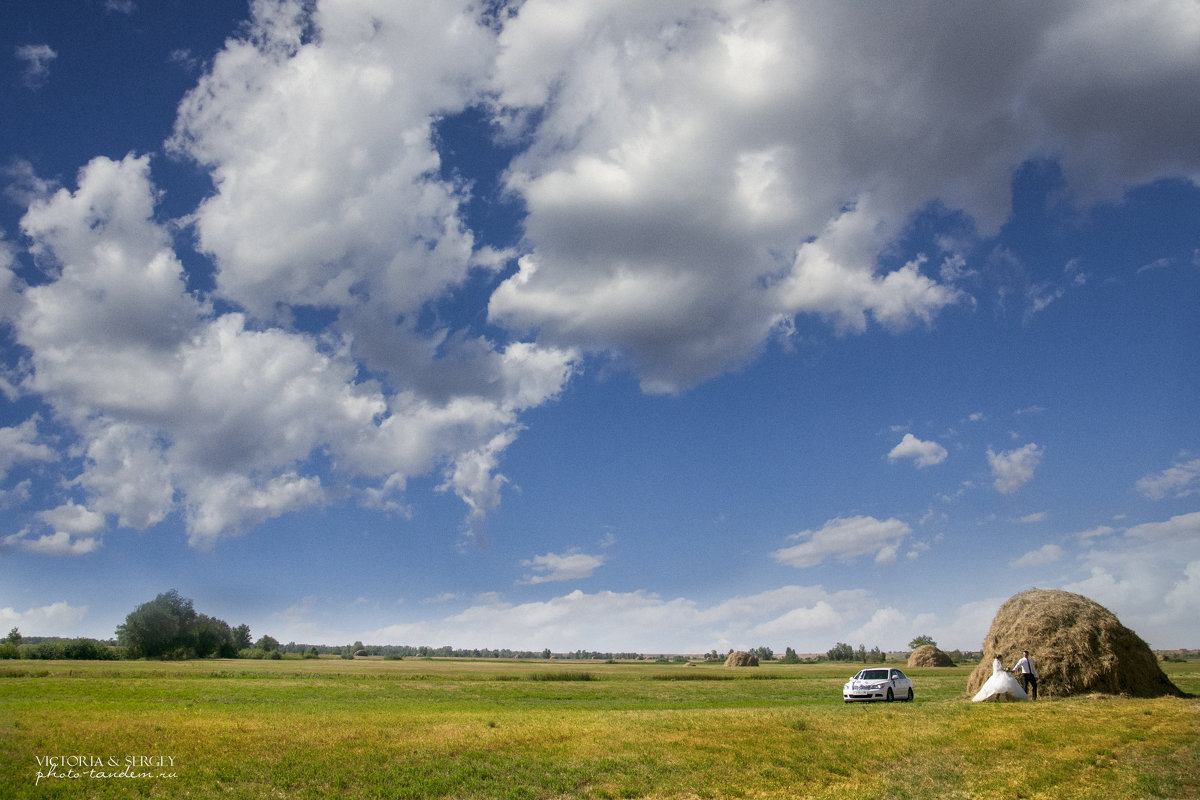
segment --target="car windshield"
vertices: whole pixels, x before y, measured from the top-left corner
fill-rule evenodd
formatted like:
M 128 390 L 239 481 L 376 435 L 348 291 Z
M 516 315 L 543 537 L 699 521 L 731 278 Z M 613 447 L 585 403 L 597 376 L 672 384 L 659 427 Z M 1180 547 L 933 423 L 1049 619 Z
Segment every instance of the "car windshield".
M 861 671 L 857 677 L 861 680 L 884 680 L 888 679 L 888 670 L 884 669 L 874 669 Z

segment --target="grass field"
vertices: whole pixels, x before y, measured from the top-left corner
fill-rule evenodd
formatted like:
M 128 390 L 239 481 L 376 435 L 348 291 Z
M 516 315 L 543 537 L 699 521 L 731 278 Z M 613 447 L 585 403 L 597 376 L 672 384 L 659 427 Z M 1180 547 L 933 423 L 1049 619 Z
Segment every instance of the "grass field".
M 908 670 L 916 684 L 916 702 L 846 706 L 840 700 L 840 686 L 856 667 L 826 664 L 727 669 L 720 665 L 341 660 L 301 661 L 83 662 L 0 661 L 0 797 L 462 798 L 1200 798 L 1200 699 L 1077 698 L 1008 705 L 972 704 L 964 696 L 970 666 Z M 1200 696 L 1200 661 L 1164 665 L 1183 691 Z

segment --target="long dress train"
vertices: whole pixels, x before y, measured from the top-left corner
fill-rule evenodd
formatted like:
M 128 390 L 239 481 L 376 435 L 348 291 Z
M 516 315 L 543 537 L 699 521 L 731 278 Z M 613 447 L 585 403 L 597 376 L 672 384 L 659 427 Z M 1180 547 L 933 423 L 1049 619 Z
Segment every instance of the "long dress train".
M 997 702 L 1029 700 L 1029 696 L 1019 683 L 1005 668 L 997 657 L 993 663 L 993 674 L 983 685 L 973 698 L 973 702 L 981 702 L 990 701 Z

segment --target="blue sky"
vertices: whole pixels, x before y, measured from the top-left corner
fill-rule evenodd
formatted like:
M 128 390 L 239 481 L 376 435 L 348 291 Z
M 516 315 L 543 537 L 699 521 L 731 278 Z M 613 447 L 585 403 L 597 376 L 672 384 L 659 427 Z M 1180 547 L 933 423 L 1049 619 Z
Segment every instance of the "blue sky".
M 79 1 L 10 3 L 0 35 L 0 167 L 0 623 L 29 635 L 109 636 L 134 606 L 174 587 L 203 611 L 283 641 L 690 653 L 758 646 L 821 653 L 840 641 L 897 650 L 922 633 L 948 648 L 977 649 L 999 604 L 1030 586 L 1078 591 L 1105 605 L 1156 648 L 1195 647 L 1200 641 L 1200 184 L 1199 18 L 1193 1 L 996 3 L 983 10 L 932 0 L 893 13 L 866 2 L 531 0 L 516 3 Z

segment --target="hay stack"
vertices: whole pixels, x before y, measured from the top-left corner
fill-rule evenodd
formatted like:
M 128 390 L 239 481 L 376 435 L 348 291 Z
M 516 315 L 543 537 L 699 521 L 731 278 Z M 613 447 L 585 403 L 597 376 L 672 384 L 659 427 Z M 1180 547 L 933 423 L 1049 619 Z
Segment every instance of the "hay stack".
M 1092 693 L 1115 694 L 1143 697 L 1167 695 L 1183 696 L 1162 671 L 1148 645 L 1105 608 L 1086 597 L 1065 591 L 1033 589 L 1013 596 L 998 611 L 983 643 L 981 660 L 969 678 L 968 693 L 974 695 L 991 674 L 993 658 L 998 656 L 1007 669 L 1013 667 L 1024 650 L 1028 650 L 1040 676 L 1038 684 L 1039 697 L 1056 697 Z
M 911 654 L 907 663 L 907 667 L 954 667 L 954 662 L 950 656 L 932 644 L 918 646 Z
M 759 662 L 756 656 L 744 651 L 737 651 L 729 654 L 725 662 L 725 667 L 730 667 L 759 666 Z

